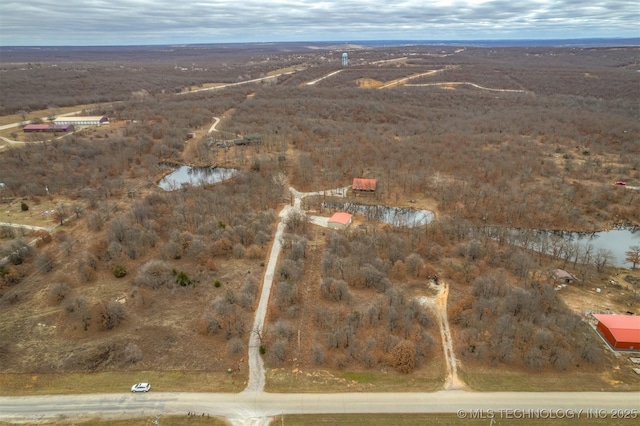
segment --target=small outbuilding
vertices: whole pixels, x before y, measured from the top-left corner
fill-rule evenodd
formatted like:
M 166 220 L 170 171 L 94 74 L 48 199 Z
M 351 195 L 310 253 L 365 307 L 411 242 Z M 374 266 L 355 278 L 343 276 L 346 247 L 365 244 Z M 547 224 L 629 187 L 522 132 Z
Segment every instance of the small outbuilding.
M 564 270 L 560 269 L 557 269 L 553 271 L 552 276 L 555 281 L 557 281 L 569 284 L 575 282 L 576 280 L 575 276 Z
M 346 229 L 351 224 L 352 220 L 352 215 L 348 213 L 344 212 L 337 212 L 332 215 L 328 221 L 328 227 L 331 229 Z
M 352 190 L 359 192 L 375 192 L 376 190 L 377 183 L 376 179 L 362 178 L 353 178 Z
M 598 321 L 597 328 L 598 332 L 604 337 L 612 348 L 618 350 L 633 350 L 640 351 L 640 316 L 630 315 L 593 314 L 594 318 Z

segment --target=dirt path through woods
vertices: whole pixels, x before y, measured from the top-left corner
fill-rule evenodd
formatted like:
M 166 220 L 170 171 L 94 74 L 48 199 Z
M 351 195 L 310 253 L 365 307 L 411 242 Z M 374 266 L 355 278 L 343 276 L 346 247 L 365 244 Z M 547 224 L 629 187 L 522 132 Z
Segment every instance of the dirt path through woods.
M 465 384 L 459 378 L 457 374 L 457 362 L 453 348 L 452 338 L 449 326 L 447 310 L 447 302 L 449 290 L 449 286 L 446 282 L 442 282 L 436 300 L 435 312 L 440 330 L 444 351 L 447 368 L 447 377 L 444 386 L 444 390 L 465 389 Z

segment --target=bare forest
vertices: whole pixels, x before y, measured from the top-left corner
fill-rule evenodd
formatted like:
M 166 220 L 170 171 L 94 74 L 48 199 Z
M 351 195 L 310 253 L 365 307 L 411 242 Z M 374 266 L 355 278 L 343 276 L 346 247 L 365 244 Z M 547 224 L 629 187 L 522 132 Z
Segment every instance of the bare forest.
M 594 232 L 620 226 L 640 227 L 640 144 L 638 48 L 453 48 L 446 45 L 349 49 L 350 67 L 340 67 L 341 48 L 279 45 L 43 49 L 3 51 L 0 66 L 0 112 L 6 125 L 39 114 L 43 122 L 65 108 L 88 104 L 81 115 L 108 115 L 108 126 L 82 128 L 62 137 L 22 134 L 19 127 L 1 131 L 7 141 L 0 153 L 1 222 L 41 227 L 0 226 L 0 373 L 126 370 L 236 370 L 244 372 L 249 335 L 259 332 L 266 367 L 337 371 L 392 371 L 412 375 L 444 359 L 438 320 L 431 304 L 441 281 L 449 286 L 448 314 L 456 355 L 462 365 L 560 372 L 587 371 L 599 374 L 616 364 L 580 313 L 591 309 L 586 303 L 577 309 L 555 290 L 550 271 L 562 266 L 578 277 L 577 293 L 601 285 L 617 273 L 608 253 L 585 253 L 568 244 L 551 253 L 537 253 L 526 241 L 534 230 Z M 312 224 L 309 215 L 331 216 L 326 196 L 305 198 L 302 211 L 288 217 L 264 331 L 251 329 L 268 255 L 282 206 L 294 203 L 289 187 L 308 192 L 347 187 L 355 177 L 377 178 L 377 190 L 370 195 L 346 194 L 349 202 L 433 210 L 435 220 L 416 228 L 395 227 L 358 215 L 348 230 L 331 230 Z M 178 164 L 236 169 L 237 175 L 220 183 L 182 186 L 167 192 L 156 184 Z M 632 266 L 625 290 L 629 296 L 611 301 L 613 307 L 638 314 L 640 281 Z M 499 230 L 505 228 L 521 230 L 517 241 Z M 260 143 L 233 143 L 256 134 Z

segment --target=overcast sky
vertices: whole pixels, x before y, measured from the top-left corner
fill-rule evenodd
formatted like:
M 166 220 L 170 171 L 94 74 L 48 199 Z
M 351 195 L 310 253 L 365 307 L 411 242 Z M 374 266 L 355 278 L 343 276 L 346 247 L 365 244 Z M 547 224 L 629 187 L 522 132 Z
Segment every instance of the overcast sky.
M 634 0 L 404 0 L 181 0 L 0 0 L 0 46 L 60 45 L 120 45 L 296 41 L 417 40 L 534 39 L 611 37 L 640 37 L 640 1 Z

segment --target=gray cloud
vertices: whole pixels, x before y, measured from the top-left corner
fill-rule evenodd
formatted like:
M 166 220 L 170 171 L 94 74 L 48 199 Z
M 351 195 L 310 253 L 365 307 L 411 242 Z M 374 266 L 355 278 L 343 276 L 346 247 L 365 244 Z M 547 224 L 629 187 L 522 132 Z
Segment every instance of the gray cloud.
M 0 5 L 0 45 L 67 45 L 146 44 L 287 41 L 392 39 L 425 39 L 553 38 L 608 37 L 639 37 L 640 33 L 636 28 L 640 18 L 640 9 L 637 0 L 590 1 L 578 0 L 430 0 L 383 1 L 323 0 L 243 0 L 239 1 L 219 0 L 182 1 L 170 0 L 68 0 L 64 2 L 48 0 L 4 0 Z

